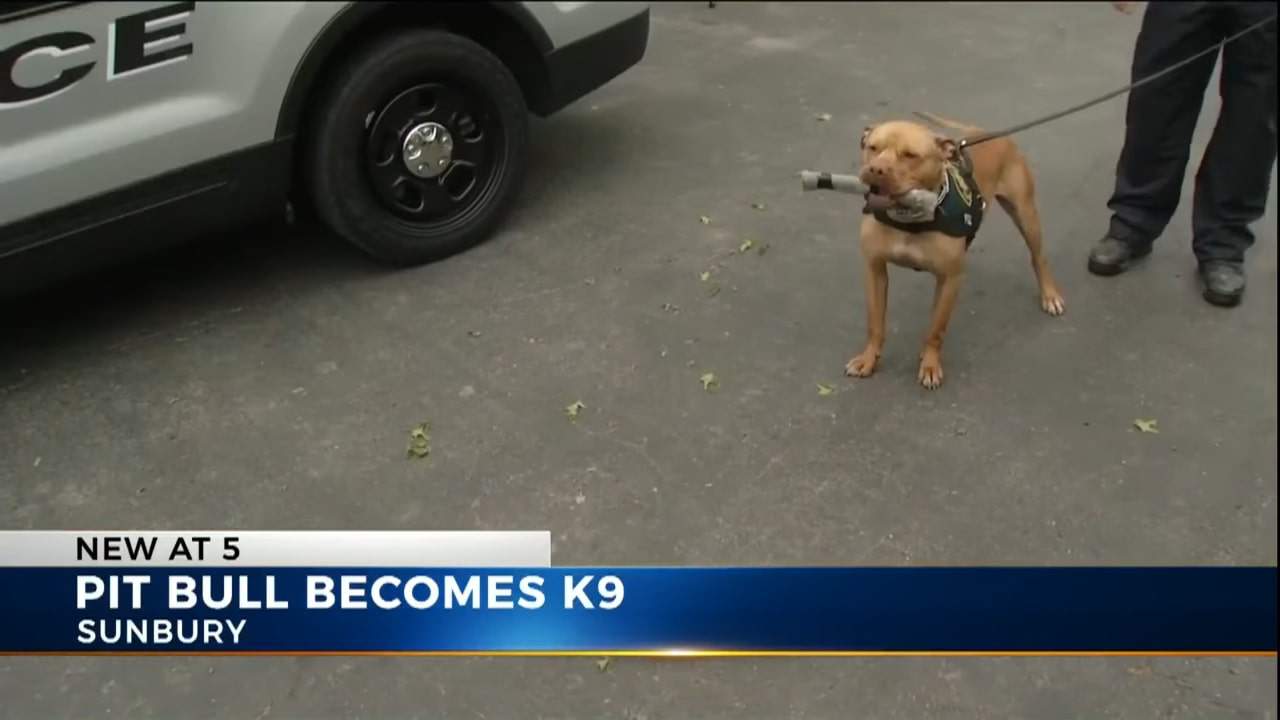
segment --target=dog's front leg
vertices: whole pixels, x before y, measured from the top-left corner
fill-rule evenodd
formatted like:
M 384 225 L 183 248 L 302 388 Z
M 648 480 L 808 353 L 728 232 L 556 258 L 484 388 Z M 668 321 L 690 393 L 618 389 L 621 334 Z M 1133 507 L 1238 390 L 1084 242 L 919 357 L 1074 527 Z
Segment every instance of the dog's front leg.
M 885 322 L 887 309 L 888 273 L 886 261 L 880 257 L 865 255 L 864 281 L 866 296 L 867 332 L 867 343 L 864 350 L 849 361 L 846 366 L 846 375 L 858 377 L 868 377 L 873 373 L 881 353 L 885 337 Z
M 922 349 L 918 377 L 921 384 L 928 389 L 934 389 L 941 385 L 943 378 L 941 359 L 941 349 L 946 329 L 956 301 L 963 277 L 962 271 L 951 274 L 938 274 L 930 326 Z

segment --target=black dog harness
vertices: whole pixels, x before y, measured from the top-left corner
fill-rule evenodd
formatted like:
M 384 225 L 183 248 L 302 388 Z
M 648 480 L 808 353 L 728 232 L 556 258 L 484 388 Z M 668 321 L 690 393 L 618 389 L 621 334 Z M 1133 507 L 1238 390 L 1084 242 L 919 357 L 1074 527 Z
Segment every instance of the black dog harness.
M 972 160 L 962 148 L 956 160 L 945 164 L 944 182 L 932 220 L 912 222 L 908 219 L 893 217 L 893 208 L 874 210 L 864 206 L 863 214 L 872 214 L 879 222 L 906 232 L 940 232 L 946 235 L 965 239 L 967 249 L 975 237 L 981 224 L 986 204 L 973 177 Z

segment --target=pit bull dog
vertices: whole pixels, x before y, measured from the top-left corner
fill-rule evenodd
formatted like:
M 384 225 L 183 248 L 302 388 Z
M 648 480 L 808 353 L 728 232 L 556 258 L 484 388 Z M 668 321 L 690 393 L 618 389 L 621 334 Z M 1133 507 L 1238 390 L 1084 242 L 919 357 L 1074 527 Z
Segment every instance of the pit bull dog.
M 997 138 L 966 149 L 922 124 L 910 121 L 891 121 L 866 128 L 861 138 L 861 179 L 872 187 L 861 224 L 860 243 L 864 264 L 867 315 L 867 342 L 865 348 L 846 363 L 846 375 L 866 378 L 874 372 L 884 344 L 889 263 L 934 274 L 937 282 L 929 327 L 920 355 L 918 380 L 927 389 L 937 388 L 943 381 L 941 346 L 965 272 L 967 250 L 978 230 L 988 198 L 994 197 L 1012 219 L 1025 241 L 1038 285 L 1042 310 L 1057 317 L 1066 307 L 1043 254 L 1041 226 L 1036 205 L 1033 177 L 1021 153 L 1009 138 Z M 918 187 L 939 193 L 940 201 L 933 218 L 924 223 L 894 208 L 894 198 Z M 916 113 L 932 123 L 961 131 L 964 137 L 977 137 L 981 130 L 928 114 Z

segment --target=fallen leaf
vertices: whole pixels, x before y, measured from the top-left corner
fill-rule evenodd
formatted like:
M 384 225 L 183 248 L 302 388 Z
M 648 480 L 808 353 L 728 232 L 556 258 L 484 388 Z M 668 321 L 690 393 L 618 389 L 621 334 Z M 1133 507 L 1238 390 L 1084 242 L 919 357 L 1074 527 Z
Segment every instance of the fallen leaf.
M 675 313 L 679 311 L 679 307 L 672 303 L 667 302 L 662 304 L 661 309 L 667 312 Z
M 815 115 L 815 119 L 820 122 L 824 122 L 832 120 L 832 114 L 824 112 Z
M 700 381 L 705 391 L 713 391 L 719 387 L 719 381 L 716 375 L 711 372 L 707 372 L 700 377 Z
M 707 297 L 714 297 L 718 295 L 721 290 L 721 286 L 718 284 L 713 284 L 708 288 Z
M 738 249 L 739 253 L 744 253 L 751 249 L 754 245 L 754 241 L 747 239 L 740 244 Z
M 411 430 L 409 434 L 410 440 L 407 450 L 408 457 L 413 458 L 422 458 L 427 457 L 430 453 L 430 422 L 425 422 L 418 425 Z
M 711 271 L 702 271 L 699 276 L 701 281 L 706 282 L 711 278 Z
M 711 222 L 711 217 L 703 215 L 698 217 L 701 224 L 705 225 L 709 225 Z
M 770 246 L 768 243 L 764 243 L 757 248 L 757 255 L 761 256 L 765 255 L 768 250 Z
M 467 334 L 473 338 L 477 338 L 482 335 L 481 331 L 475 330 L 469 330 Z
M 751 202 L 751 207 L 756 210 L 760 210 L 762 211 L 766 209 L 765 203 L 760 202 Z
M 42 457 L 41 456 L 37 456 L 34 461 L 33 463 L 33 467 L 39 467 L 42 461 Z
M 1135 419 L 1133 423 L 1138 430 L 1143 433 L 1158 434 L 1159 430 L 1157 426 L 1157 420 L 1153 419 Z
M 576 420 L 582 410 L 586 409 L 585 404 L 580 401 L 576 401 L 565 407 L 566 416 L 571 420 Z
M 818 393 L 821 396 L 828 396 L 834 393 L 834 388 L 830 386 L 821 383 L 817 383 Z
M 610 666 L 612 661 L 611 657 L 604 657 L 597 660 L 595 664 L 600 672 L 606 672 Z
M 584 280 L 584 284 L 588 286 L 593 286 L 596 282 L 595 278 L 588 278 Z

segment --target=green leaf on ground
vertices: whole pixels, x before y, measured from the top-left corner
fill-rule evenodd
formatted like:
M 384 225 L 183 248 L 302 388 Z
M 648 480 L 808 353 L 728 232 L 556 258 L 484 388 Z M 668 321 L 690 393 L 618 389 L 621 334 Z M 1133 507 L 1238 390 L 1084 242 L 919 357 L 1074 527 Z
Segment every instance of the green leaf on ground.
M 431 450 L 430 445 L 430 422 L 425 422 L 418 425 L 411 430 L 409 434 L 409 444 L 407 450 L 408 457 L 421 459 L 429 456 Z
M 1133 422 L 1134 427 L 1143 433 L 1158 434 L 1159 430 L 1157 426 L 1158 421 L 1154 419 L 1135 419 Z
M 565 413 L 570 420 L 576 420 L 582 410 L 586 409 L 586 405 L 580 401 L 576 401 L 565 407 Z
M 612 657 L 604 657 L 597 660 L 595 664 L 600 672 L 606 672 L 610 666 L 612 661 Z
M 815 115 L 815 119 L 820 122 L 826 122 L 831 120 L 833 116 L 829 113 L 824 112 L 822 113 L 818 113 Z
M 705 282 L 711 279 L 711 271 L 702 271 L 699 276 L 701 281 Z
M 761 202 L 752 202 L 751 207 L 756 210 L 760 210 L 762 211 L 766 209 L 766 205 Z
M 719 380 L 715 374 L 711 372 L 707 372 L 700 377 L 700 381 L 704 389 L 709 392 L 713 391 L 719 387 Z
M 705 215 L 703 215 L 698 217 L 701 224 L 705 225 L 709 225 L 712 221 L 710 217 Z
M 834 393 L 834 388 L 830 386 L 821 383 L 817 383 L 818 393 L 821 396 L 828 396 Z
M 754 243 L 751 239 L 747 239 L 740 244 L 738 249 L 739 253 L 745 253 L 754 247 Z

